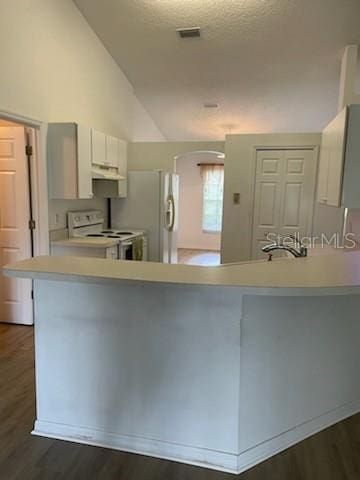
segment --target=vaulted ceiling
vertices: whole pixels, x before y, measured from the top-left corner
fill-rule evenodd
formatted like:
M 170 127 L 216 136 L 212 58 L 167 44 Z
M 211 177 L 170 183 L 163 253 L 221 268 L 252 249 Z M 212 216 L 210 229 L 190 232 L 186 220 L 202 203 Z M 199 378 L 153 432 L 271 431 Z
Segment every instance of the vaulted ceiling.
M 90 25 L 133 85 L 136 94 L 167 139 L 172 141 L 195 140 L 221 140 L 228 133 L 291 132 L 320 131 L 336 112 L 339 84 L 340 62 L 346 44 L 360 44 L 360 0 L 74 0 Z M 201 38 L 179 39 L 176 28 L 198 26 L 201 30 Z M 205 102 L 216 102 L 219 108 L 204 109 Z

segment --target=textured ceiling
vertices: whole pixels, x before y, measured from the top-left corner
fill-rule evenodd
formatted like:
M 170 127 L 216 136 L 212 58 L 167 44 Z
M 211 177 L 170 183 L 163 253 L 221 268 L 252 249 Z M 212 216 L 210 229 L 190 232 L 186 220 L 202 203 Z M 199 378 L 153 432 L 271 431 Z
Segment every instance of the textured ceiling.
M 341 58 L 346 44 L 360 44 L 360 0 L 74 0 L 96 33 L 133 85 L 136 94 L 168 140 L 222 140 L 227 133 L 320 131 L 336 112 Z M 200 26 L 202 34 L 200 38 L 180 40 L 175 32 L 178 27 Z M 218 109 L 204 109 L 203 102 L 215 102 L 220 105 Z

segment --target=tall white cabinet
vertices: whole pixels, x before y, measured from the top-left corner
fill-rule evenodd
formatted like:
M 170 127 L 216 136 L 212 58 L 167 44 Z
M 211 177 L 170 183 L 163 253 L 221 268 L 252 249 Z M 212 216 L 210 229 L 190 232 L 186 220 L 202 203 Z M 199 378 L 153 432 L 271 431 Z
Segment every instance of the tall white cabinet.
M 327 205 L 337 207 L 343 206 L 349 208 L 360 208 L 360 191 L 359 187 L 360 173 L 360 105 L 351 105 L 344 108 L 329 124 L 322 133 L 322 141 L 320 155 L 318 186 L 318 202 Z
M 50 123 L 48 127 L 48 157 L 49 179 L 49 193 L 51 198 L 56 199 L 88 199 L 93 197 L 91 166 L 91 129 L 87 127 L 74 123 Z

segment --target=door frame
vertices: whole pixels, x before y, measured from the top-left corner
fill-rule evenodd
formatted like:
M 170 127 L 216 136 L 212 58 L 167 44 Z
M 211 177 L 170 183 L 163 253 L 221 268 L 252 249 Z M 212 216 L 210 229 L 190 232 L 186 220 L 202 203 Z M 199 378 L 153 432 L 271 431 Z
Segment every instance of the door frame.
M 253 147 L 252 176 L 250 203 L 251 231 L 248 248 L 248 254 L 250 259 L 252 259 L 252 250 L 254 226 L 254 208 L 255 200 L 256 178 L 256 160 L 258 151 L 287 150 L 310 150 L 314 152 L 314 157 L 316 164 L 315 187 L 313 197 L 312 207 L 308 224 L 309 232 L 309 236 L 313 235 L 314 224 L 313 226 L 318 181 L 319 169 L 319 145 L 291 145 L 287 146 L 281 145 L 280 146 L 274 145 L 258 145 Z
M 45 255 L 49 254 L 49 226 L 48 209 L 47 168 L 46 147 L 47 123 L 41 121 L 33 118 L 5 110 L 0 107 L 0 119 L 16 123 L 20 126 L 31 129 L 32 145 L 33 149 L 31 173 L 29 172 L 30 176 L 32 209 L 33 218 L 36 223 L 36 227 L 33 231 L 33 248 L 34 256 Z

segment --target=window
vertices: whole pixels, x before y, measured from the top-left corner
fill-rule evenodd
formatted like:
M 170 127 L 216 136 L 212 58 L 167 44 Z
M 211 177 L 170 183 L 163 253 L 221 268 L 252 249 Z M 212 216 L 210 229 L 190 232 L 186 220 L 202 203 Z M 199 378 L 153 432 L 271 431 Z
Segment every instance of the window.
M 220 232 L 222 225 L 223 196 L 224 176 L 224 166 L 217 164 L 202 164 L 200 165 L 203 182 L 203 208 L 202 223 L 203 231 L 208 232 Z

